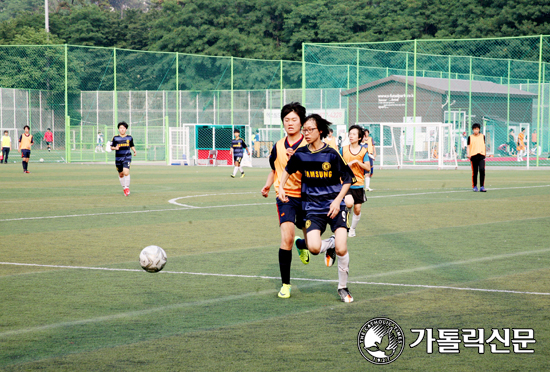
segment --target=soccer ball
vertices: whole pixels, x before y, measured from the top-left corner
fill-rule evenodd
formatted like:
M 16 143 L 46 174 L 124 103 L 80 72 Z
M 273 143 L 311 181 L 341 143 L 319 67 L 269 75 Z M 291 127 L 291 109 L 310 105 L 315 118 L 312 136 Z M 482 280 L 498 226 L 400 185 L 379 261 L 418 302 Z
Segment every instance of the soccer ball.
M 41 162 L 44 162 L 44 159 L 42 158 L 41 157 L 39 161 Z
M 143 269 L 148 272 L 152 273 L 161 271 L 164 267 L 167 261 L 166 252 L 160 247 L 153 245 L 145 247 L 140 254 L 140 264 Z

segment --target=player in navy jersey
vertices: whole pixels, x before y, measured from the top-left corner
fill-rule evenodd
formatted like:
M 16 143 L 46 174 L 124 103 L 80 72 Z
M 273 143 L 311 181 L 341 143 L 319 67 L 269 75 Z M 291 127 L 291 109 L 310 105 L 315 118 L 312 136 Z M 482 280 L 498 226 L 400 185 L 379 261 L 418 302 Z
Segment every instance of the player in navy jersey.
M 118 125 L 119 135 L 113 137 L 111 144 L 111 149 L 116 150 L 115 159 L 115 163 L 117 170 L 119 173 L 119 180 L 124 192 L 124 196 L 128 196 L 130 193 L 130 164 L 132 160 L 132 151 L 135 157 L 137 155 L 132 136 L 126 134 L 129 125 L 125 122 L 120 122 Z
M 238 169 L 241 173 L 241 178 L 243 178 L 245 174 L 241 166 L 241 162 L 244 154 L 244 149 L 246 149 L 248 155 L 250 156 L 250 152 L 245 142 L 240 137 L 240 133 L 239 129 L 235 129 L 234 132 L 235 139 L 232 140 L 231 145 L 230 151 L 234 161 L 234 169 L 233 174 L 230 176 L 234 179 Z
M 298 172 L 302 173 L 302 204 L 306 215 L 307 247 L 312 254 L 317 254 L 321 252 L 324 246 L 321 236 L 328 223 L 335 235 L 335 252 L 338 257 L 338 274 L 339 278 L 338 293 L 343 302 L 352 302 L 353 298 L 347 287 L 347 282 L 349 270 L 349 255 L 347 249 L 347 234 L 349 226 L 349 217 L 345 207 L 344 197 L 355 180 L 354 174 L 342 157 L 337 151 L 321 141 L 328 133 L 330 123 L 315 113 L 307 117 L 302 130 L 308 145 L 297 149 L 289 160 L 281 178 L 279 189 L 279 199 L 284 202 L 288 202 L 284 187 L 291 174 Z M 327 260 L 335 258 L 327 256 Z

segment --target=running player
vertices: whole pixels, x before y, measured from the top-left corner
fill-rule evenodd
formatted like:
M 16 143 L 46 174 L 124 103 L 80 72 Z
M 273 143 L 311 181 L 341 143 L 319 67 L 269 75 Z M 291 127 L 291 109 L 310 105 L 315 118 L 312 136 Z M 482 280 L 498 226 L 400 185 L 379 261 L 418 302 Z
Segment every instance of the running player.
M 295 236 L 295 226 L 303 231 L 306 237 L 306 231 L 304 227 L 304 217 L 301 198 L 301 174 L 294 173 L 284 187 L 289 202 L 284 203 L 278 198 L 280 177 L 283 173 L 289 159 L 299 147 L 307 146 L 307 143 L 300 131 L 306 112 L 305 108 L 297 102 L 293 102 L 284 106 L 281 111 L 281 117 L 287 136 L 277 142 L 273 148 L 269 159 L 272 170 L 267 178 L 266 183 L 261 192 L 264 197 L 268 197 L 271 185 L 275 183 L 276 199 L 281 235 L 281 245 L 279 251 L 279 262 L 282 284 L 278 296 L 282 298 L 289 298 L 291 293 L 290 274 L 292 255 L 292 246 L 299 240 Z M 309 263 L 309 250 L 305 248 L 297 250 L 304 265 Z M 334 239 L 327 239 L 329 246 L 334 252 Z
M 365 191 L 374 191 L 370 187 L 370 181 L 373 175 L 374 167 L 373 165 L 376 158 L 376 151 L 373 139 L 370 135 L 369 128 L 364 130 L 365 133 L 363 139 L 362 145 L 366 147 L 368 152 L 370 167 L 370 171 L 366 174 L 364 182 L 365 187 Z
M 230 153 L 233 158 L 234 162 L 234 169 L 231 177 L 234 178 L 238 170 L 241 172 L 241 178 L 245 177 L 245 174 L 242 168 L 241 163 L 244 153 L 244 149 L 246 149 L 248 155 L 250 156 L 250 152 L 245 142 L 240 137 L 240 130 L 235 128 L 234 133 L 235 139 L 232 140 L 231 144 Z
M 344 146 L 341 150 L 341 154 L 344 159 L 353 172 L 357 182 L 351 186 L 345 198 L 346 207 L 350 209 L 353 207 L 353 215 L 350 229 L 348 233 L 348 237 L 356 237 L 355 230 L 361 216 L 361 206 L 367 199 L 363 186 L 366 172 L 370 172 L 370 160 L 367 149 L 360 144 L 364 134 L 363 128 L 357 125 L 352 125 L 348 131 L 348 137 L 351 145 Z
M 472 172 L 472 184 L 474 193 L 478 191 L 477 184 L 477 175 L 479 170 L 480 187 L 479 192 L 486 192 L 484 187 L 485 173 L 485 157 L 486 153 L 485 136 L 480 133 L 481 124 L 475 122 L 472 126 L 473 134 L 468 137 L 467 156 L 471 162 Z
M 24 127 L 24 133 L 20 136 L 19 141 L 19 147 L 18 151 L 21 153 L 22 159 L 23 173 L 30 173 L 28 170 L 28 165 L 30 157 L 31 149 L 32 145 L 34 144 L 33 137 L 30 133 L 30 128 L 27 124 Z
M 111 144 L 111 149 L 116 150 L 115 159 L 115 163 L 119 176 L 120 183 L 123 188 L 124 195 L 127 196 L 130 194 L 130 164 L 132 160 L 132 150 L 135 157 L 137 155 L 132 136 L 127 134 L 128 125 L 125 121 L 118 124 L 119 135 L 113 137 Z
M 335 235 L 335 253 L 338 257 L 338 275 L 339 279 L 338 292 L 342 301 L 347 302 L 352 302 L 353 298 L 347 287 L 349 268 L 349 254 L 347 250 L 347 243 L 348 217 L 343 199 L 350 187 L 355 181 L 352 171 L 337 151 L 321 141 L 328 133 L 330 123 L 317 114 L 312 114 L 306 118 L 302 130 L 308 145 L 297 149 L 289 160 L 285 170 L 282 175 L 279 187 L 279 199 L 283 202 L 290 202 L 284 188 L 290 176 L 299 171 L 302 175 L 302 192 L 303 208 L 306 214 L 307 246 L 310 252 L 314 254 L 319 253 L 328 248 L 326 244 L 320 239 L 328 223 Z M 327 260 L 334 260 L 334 256 L 327 256 Z

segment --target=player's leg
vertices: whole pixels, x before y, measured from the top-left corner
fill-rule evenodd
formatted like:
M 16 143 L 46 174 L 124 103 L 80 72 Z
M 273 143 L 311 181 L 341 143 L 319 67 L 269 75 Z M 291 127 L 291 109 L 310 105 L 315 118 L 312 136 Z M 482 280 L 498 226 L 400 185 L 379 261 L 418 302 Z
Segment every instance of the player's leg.
M 474 192 L 478 191 L 477 186 L 477 185 L 478 165 L 476 156 L 472 156 L 470 159 L 472 172 L 472 187 Z
M 238 157 L 234 157 L 234 169 L 232 175 L 232 176 L 234 179 L 240 166 L 240 162 Z
M 340 297 L 343 302 L 353 302 L 353 298 L 347 286 L 347 284 L 349 273 L 349 255 L 347 247 L 347 229 L 343 227 L 339 227 L 334 231 L 335 235 L 335 241 L 336 255 L 338 258 L 338 293 Z
M 350 228 L 348 234 L 349 237 L 356 237 L 355 230 L 359 221 L 361 217 L 361 205 L 367 200 L 365 192 L 362 188 L 357 189 L 353 188 L 355 189 L 351 189 L 354 203 L 353 213 L 351 221 Z
M 292 249 L 294 242 L 294 235 L 295 227 L 293 223 L 289 221 L 280 224 L 281 238 L 281 243 L 278 256 L 282 286 L 278 294 L 279 297 L 284 298 L 290 297 L 291 286 L 290 283 L 290 276 L 292 257 Z
M 482 192 L 486 192 L 484 185 L 485 177 L 485 159 L 483 158 L 479 160 L 479 166 L 478 164 L 479 169 L 480 181 L 480 191 Z
M 371 187 L 370 189 L 370 184 L 371 178 L 373 175 L 374 168 L 373 163 L 374 165 L 374 161 L 369 155 L 370 171 L 365 174 L 365 181 L 364 179 L 365 184 L 364 187 L 365 191 L 372 191 Z

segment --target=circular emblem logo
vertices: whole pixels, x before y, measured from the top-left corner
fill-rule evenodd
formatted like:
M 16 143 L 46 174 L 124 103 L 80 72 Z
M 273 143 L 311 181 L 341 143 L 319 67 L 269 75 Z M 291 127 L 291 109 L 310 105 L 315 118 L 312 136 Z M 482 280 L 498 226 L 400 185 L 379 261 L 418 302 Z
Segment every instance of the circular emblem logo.
M 401 327 L 395 322 L 388 318 L 373 318 L 363 325 L 358 334 L 358 348 L 362 356 L 368 361 L 374 364 L 381 365 L 388 364 L 396 360 L 401 354 L 405 346 L 405 342 L 404 333 Z
M 327 171 L 331 169 L 331 164 L 328 162 L 324 162 L 322 165 L 322 169 L 325 171 Z
M 311 222 L 310 220 L 306 220 L 305 225 L 305 227 L 306 229 L 310 227 L 311 226 Z

